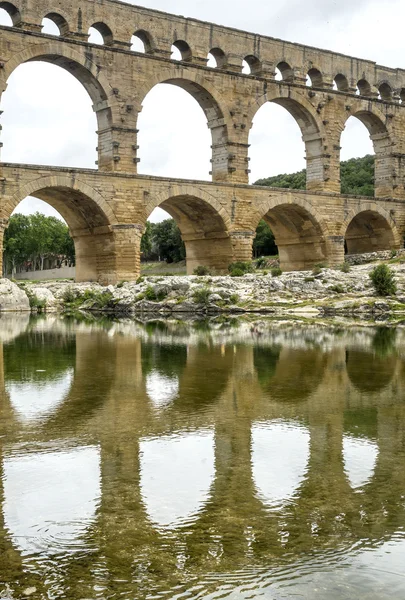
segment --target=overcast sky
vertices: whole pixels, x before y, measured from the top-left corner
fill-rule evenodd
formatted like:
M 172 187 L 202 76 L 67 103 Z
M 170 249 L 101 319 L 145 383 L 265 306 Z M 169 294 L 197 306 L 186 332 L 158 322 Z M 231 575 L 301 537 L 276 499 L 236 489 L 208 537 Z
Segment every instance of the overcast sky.
M 405 53 L 403 49 L 403 24 L 405 20 L 405 0 L 305 0 L 288 0 L 265 3 L 261 0 L 250 0 L 248 5 L 240 0 L 144 0 L 143 6 L 214 22 L 300 43 L 333 50 L 372 60 L 393 67 L 405 67 Z M 84 167 L 95 167 L 97 139 L 95 133 L 97 126 L 90 99 L 80 83 L 59 67 L 43 63 L 29 63 L 19 67 L 10 78 L 1 108 L 4 112 L 2 116 L 2 161 Z M 168 85 L 159 85 L 146 97 L 139 120 L 140 173 L 209 180 L 211 139 L 202 110 L 193 98 L 181 89 Z M 251 183 L 260 178 L 305 168 L 304 147 L 298 125 L 284 108 L 268 103 L 256 116 L 250 139 Z M 361 156 L 373 151 L 365 127 L 352 117 L 343 135 L 342 159 Z M 18 211 L 27 213 L 39 210 L 48 214 L 55 214 L 52 208 L 38 200 L 29 198 L 19 206 Z M 8 17 L 0 9 L 0 23 L 8 24 Z M 154 215 L 154 220 L 163 218 L 161 210 Z M 53 33 L 52 26 L 48 22 L 46 32 Z

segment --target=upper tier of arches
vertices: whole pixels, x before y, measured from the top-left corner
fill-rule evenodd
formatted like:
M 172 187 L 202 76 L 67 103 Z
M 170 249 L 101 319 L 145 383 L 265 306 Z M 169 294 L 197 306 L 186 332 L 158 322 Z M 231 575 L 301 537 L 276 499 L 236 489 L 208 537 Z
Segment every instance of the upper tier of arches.
M 293 44 L 285 43 L 262 36 L 257 43 L 257 37 L 247 33 L 242 37 L 239 31 L 214 26 L 214 35 L 208 35 L 208 23 L 200 23 L 197 30 L 195 21 L 171 16 L 126 5 L 114 6 L 107 12 L 92 6 L 90 11 L 86 1 L 73 15 L 58 5 L 41 7 L 41 1 L 31 7 L 21 0 L 0 2 L 0 9 L 9 15 L 9 26 L 42 32 L 43 19 L 53 22 L 60 36 L 87 42 L 92 31 L 97 31 L 100 40 L 89 39 L 94 42 L 130 51 L 143 52 L 164 58 L 227 70 L 242 74 L 277 79 L 290 83 L 303 84 L 307 81 L 311 87 L 358 95 L 386 102 L 402 103 L 405 99 L 405 72 L 380 67 L 369 61 L 356 60 L 357 69 L 353 70 L 353 60 L 346 56 Z M 114 13 L 118 12 L 122 15 L 128 10 L 127 18 L 116 19 Z M 315 57 L 319 57 L 319 63 L 314 62 Z

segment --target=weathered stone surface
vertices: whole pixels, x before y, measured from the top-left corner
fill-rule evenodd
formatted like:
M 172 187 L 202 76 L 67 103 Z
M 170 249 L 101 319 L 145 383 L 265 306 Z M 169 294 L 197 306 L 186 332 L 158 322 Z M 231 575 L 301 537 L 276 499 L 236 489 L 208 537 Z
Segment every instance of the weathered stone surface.
M 1 164 L 0 238 L 15 207 L 28 195 L 36 194 L 62 212 L 75 240 L 78 281 L 98 281 L 106 285 L 137 279 L 139 274 L 141 237 L 148 217 L 158 205 L 175 215 L 186 245 L 188 274 L 201 265 L 223 274 L 231 262 L 250 260 L 256 227 L 263 217 L 272 223 L 283 271 L 308 269 L 321 262 L 334 266 L 344 262 L 344 241 L 350 253 L 400 249 L 405 229 L 405 169 L 405 109 L 399 91 L 405 89 L 405 70 L 387 68 L 368 61 L 161 12 L 109 0 L 65 0 L 61 17 L 61 0 L 14 0 L 0 4 L 8 12 L 15 27 L 0 27 L 0 91 L 4 91 L 15 68 L 28 61 L 41 60 L 61 65 L 80 81 L 89 93 L 98 121 L 98 170 Z M 138 155 L 138 119 L 144 99 L 154 86 L 162 82 L 173 82 L 191 94 L 204 110 L 212 138 L 212 183 L 137 175 Z M 307 191 L 274 189 L 248 186 L 249 166 L 249 133 L 257 111 L 270 100 L 284 107 L 298 121 L 306 148 Z M 376 152 L 375 199 L 340 195 L 340 138 L 349 117 L 358 115 L 369 131 Z M 96 22 L 104 33 L 104 46 L 88 43 L 88 29 Z M 46 14 L 60 29 L 61 37 L 42 34 L 42 20 Z M 145 53 L 132 52 L 129 45 L 136 24 L 145 46 Z M 216 69 L 207 66 L 207 55 L 213 48 L 224 49 Z M 173 40 L 181 40 L 182 61 L 170 60 Z M 251 74 L 242 74 L 242 61 L 248 56 Z M 283 80 L 274 80 L 277 67 Z M 305 84 L 309 74 L 312 90 Z
M 14 283 L 7 279 L 0 279 L 0 312 L 13 311 L 21 312 L 21 311 L 30 311 L 30 304 L 27 295 Z
M 60 306 L 60 301 L 57 300 L 50 289 L 43 287 L 31 287 L 31 293 L 36 296 L 37 299 L 42 302 L 45 302 L 45 308 L 47 312 L 57 311 Z

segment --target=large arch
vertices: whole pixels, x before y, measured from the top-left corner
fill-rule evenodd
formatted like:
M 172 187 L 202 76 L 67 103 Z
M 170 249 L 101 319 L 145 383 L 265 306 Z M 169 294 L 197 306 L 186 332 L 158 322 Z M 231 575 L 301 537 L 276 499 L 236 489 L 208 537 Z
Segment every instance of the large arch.
M 228 169 L 228 149 L 229 131 L 232 126 L 232 122 L 226 102 L 221 96 L 220 92 L 208 81 L 199 74 L 196 75 L 191 72 L 180 72 L 178 68 L 170 70 L 163 75 L 152 76 L 140 92 L 141 104 L 152 89 L 159 84 L 165 84 L 177 86 L 185 91 L 193 97 L 202 109 L 206 118 L 208 127 L 211 131 L 212 143 L 212 169 L 211 173 L 213 181 L 227 181 L 229 176 Z
M 85 88 L 93 103 L 93 109 L 97 117 L 99 137 L 98 150 L 98 165 L 101 170 L 111 168 L 113 158 L 112 153 L 112 146 L 111 129 L 113 121 L 113 114 L 114 108 L 111 103 L 110 85 L 96 64 L 83 55 L 57 42 L 52 42 L 30 47 L 18 54 L 13 56 L 5 65 L 0 76 L 0 91 L 1 95 L 7 88 L 7 83 L 12 73 L 21 65 L 28 62 L 41 61 L 50 63 L 64 69 L 76 78 Z
M 197 266 L 206 266 L 219 273 L 226 272 L 229 265 L 233 260 L 233 251 L 232 242 L 229 232 L 231 223 L 229 216 L 221 204 L 209 194 L 200 192 L 196 197 L 193 187 L 179 186 L 171 197 L 163 194 L 152 199 L 145 208 L 145 221 L 149 218 L 154 209 L 159 207 L 164 210 L 174 219 L 180 230 L 186 249 L 187 273 L 191 275 Z
M 296 121 L 301 131 L 306 151 L 307 175 L 306 186 L 307 190 L 323 190 L 324 183 L 323 147 L 324 127 L 321 120 L 314 107 L 305 97 L 291 89 L 285 90 L 283 85 L 279 85 L 255 100 L 247 116 L 250 127 L 256 114 L 265 103 L 272 102 L 284 107 L 292 116 Z
M 380 207 L 373 203 L 368 203 L 361 206 L 357 212 L 353 211 L 349 214 L 344 223 L 343 228 L 343 234 L 345 238 L 346 248 L 348 254 L 356 254 L 373 252 L 400 248 L 401 244 L 401 236 L 390 214 Z
M 317 210 L 306 200 L 295 197 L 294 198 L 274 199 L 261 204 L 259 214 L 255 214 L 255 226 L 262 219 L 266 221 L 274 234 L 279 251 L 280 264 L 282 271 L 310 270 L 317 264 L 327 262 L 327 254 L 326 239 L 327 227 Z
M 348 120 L 353 117 L 359 120 L 366 128 L 374 147 L 375 159 L 374 188 L 376 197 L 391 197 L 393 193 L 393 179 L 392 150 L 395 142 L 389 129 L 387 117 L 375 104 L 370 102 L 358 101 L 351 109 L 344 122 L 341 131 L 341 137 L 346 126 Z
M 76 281 L 99 281 L 103 283 L 114 283 L 116 268 L 115 240 L 113 227 L 116 222 L 115 215 L 107 203 L 100 194 L 83 182 L 66 176 L 56 177 L 40 177 L 21 187 L 15 195 L 2 206 L 1 218 L 6 222 L 20 202 L 28 196 L 33 196 L 48 203 L 61 214 L 67 223 L 75 243 L 76 257 Z

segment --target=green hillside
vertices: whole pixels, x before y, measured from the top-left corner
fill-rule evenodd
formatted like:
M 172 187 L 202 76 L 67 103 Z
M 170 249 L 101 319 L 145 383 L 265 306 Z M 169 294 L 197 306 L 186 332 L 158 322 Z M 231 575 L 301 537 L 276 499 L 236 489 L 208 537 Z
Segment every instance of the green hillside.
M 341 193 L 348 194 L 370 196 L 374 195 L 374 155 L 367 155 L 363 158 L 351 159 L 341 163 Z M 259 180 L 254 185 L 296 189 L 305 189 L 306 185 L 306 169 L 298 172 L 290 174 L 283 174 Z

